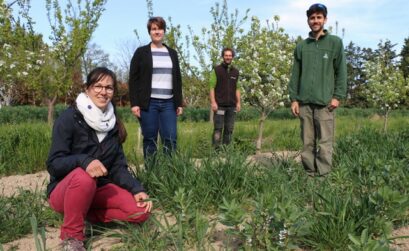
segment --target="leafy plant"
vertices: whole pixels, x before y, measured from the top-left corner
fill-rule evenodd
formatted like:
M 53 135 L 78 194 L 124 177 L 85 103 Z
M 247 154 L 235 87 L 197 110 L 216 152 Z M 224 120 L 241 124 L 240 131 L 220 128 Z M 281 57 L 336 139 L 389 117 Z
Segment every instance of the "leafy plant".
M 34 237 L 36 249 L 38 251 L 46 251 L 46 242 L 45 231 L 44 227 L 41 227 L 40 230 L 40 234 L 39 232 L 38 223 L 36 218 L 33 214 L 30 218 L 30 223 L 32 227 L 32 232 Z M 39 237 L 38 235 L 40 235 L 40 239 Z
M 350 192 L 343 196 L 339 194 L 336 194 L 329 190 L 325 190 L 315 196 L 313 204 L 314 209 L 310 219 L 312 222 L 310 232 L 305 241 L 315 249 L 341 249 L 349 244 L 348 234 L 353 233 L 367 224 L 370 219 L 371 215 L 365 215 L 357 210 L 358 205 L 354 205 L 353 194 Z
M 388 242 L 385 240 L 375 240 L 370 237 L 368 233 L 368 229 L 364 229 L 362 232 L 360 237 L 357 237 L 353 235 L 349 234 L 348 236 L 349 238 L 353 243 L 352 245 L 348 245 L 348 248 L 352 251 L 386 251 L 390 250 L 389 247 Z

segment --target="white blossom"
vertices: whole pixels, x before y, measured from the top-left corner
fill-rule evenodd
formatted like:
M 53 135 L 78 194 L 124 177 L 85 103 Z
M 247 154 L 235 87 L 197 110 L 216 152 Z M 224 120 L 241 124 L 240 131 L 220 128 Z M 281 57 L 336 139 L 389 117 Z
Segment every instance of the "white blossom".
M 3 49 L 7 50 L 11 48 L 11 45 L 10 45 L 6 43 L 3 45 Z

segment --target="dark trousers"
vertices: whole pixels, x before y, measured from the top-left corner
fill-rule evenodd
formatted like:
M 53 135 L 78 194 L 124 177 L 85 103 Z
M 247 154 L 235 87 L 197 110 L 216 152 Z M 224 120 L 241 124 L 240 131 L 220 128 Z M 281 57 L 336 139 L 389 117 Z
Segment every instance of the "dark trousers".
M 213 142 L 212 142 L 214 147 L 218 148 L 221 144 L 230 144 L 232 137 L 234 126 L 236 111 L 235 107 L 219 107 L 217 111 L 215 112 L 214 113 L 214 123 Z

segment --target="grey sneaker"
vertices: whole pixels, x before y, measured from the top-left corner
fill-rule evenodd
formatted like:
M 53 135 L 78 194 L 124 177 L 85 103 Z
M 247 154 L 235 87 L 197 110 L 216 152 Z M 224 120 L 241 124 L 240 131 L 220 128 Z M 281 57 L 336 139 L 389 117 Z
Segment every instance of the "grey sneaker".
M 82 241 L 76 239 L 70 238 L 66 239 L 62 242 L 62 250 L 65 251 L 86 251 L 86 250 Z

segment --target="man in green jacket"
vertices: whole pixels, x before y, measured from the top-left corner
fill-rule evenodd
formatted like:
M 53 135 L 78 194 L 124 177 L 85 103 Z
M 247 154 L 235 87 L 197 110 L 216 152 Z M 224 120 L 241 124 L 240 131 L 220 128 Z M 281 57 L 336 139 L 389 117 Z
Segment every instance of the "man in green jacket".
M 291 101 L 291 110 L 294 115 L 300 118 L 301 126 L 301 136 L 303 143 L 303 148 L 301 154 L 302 162 L 307 173 L 312 176 L 323 176 L 329 173 L 332 167 L 332 159 L 335 123 L 334 122 L 335 117 L 334 110 L 340 105 L 340 100 L 346 97 L 347 77 L 346 65 L 344 49 L 342 41 L 338 36 L 331 35 L 323 28 L 327 20 L 327 8 L 322 4 L 314 4 L 307 10 L 308 24 L 311 30 L 308 38 L 297 44 L 294 54 L 294 62 L 292 70 L 292 76 L 289 85 L 289 94 Z

